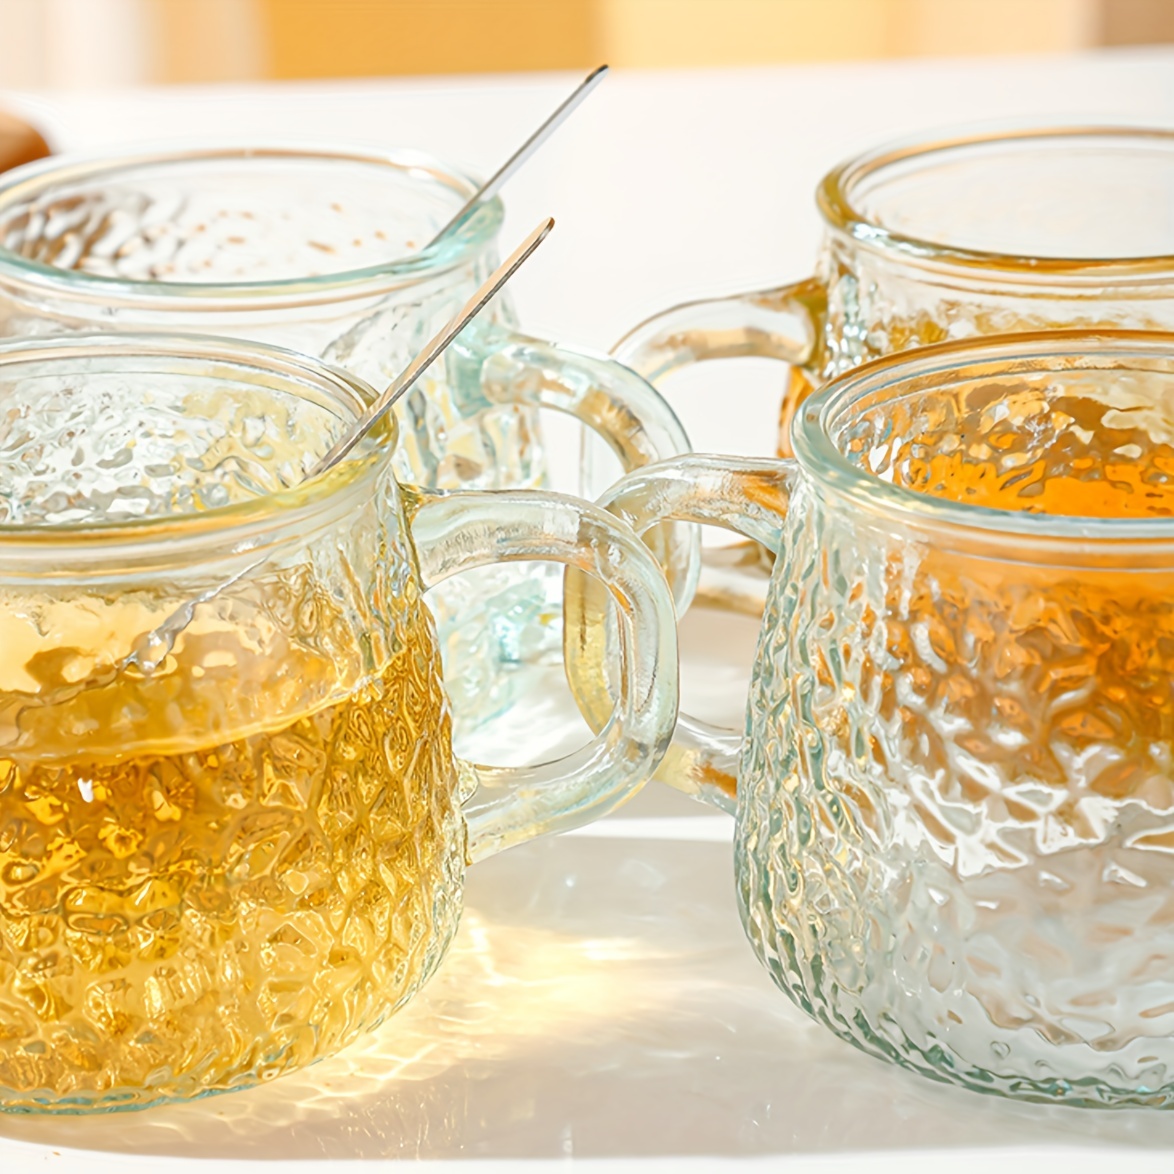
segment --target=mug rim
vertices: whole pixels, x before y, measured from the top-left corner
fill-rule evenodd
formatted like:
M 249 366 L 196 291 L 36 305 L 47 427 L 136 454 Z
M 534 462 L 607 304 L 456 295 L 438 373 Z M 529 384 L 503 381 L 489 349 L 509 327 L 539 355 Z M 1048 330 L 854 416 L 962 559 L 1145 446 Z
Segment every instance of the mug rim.
M 854 202 L 853 189 L 858 182 L 891 166 L 923 158 L 929 161 L 944 153 L 975 146 L 1049 139 L 1113 139 L 1158 142 L 1174 153 L 1174 128 L 1154 125 L 1087 122 L 992 126 L 894 140 L 853 156 L 826 173 L 816 187 L 816 203 L 826 225 L 862 245 L 884 252 L 966 268 L 1010 272 L 1021 278 L 1086 277 L 1123 283 L 1163 279 L 1174 281 L 1174 254 L 1157 254 L 1123 258 L 1039 256 L 951 245 L 894 230 L 861 211 Z
M 62 559 L 106 571 L 117 559 L 143 555 L 165 541 L 168 553 L 150 555 L 158 565 L 180 560 L 166 557 L 172 552 L 189 555 L 213 545 L 223 552 L 254 550 L 273 541 L 274 530 L 294 528 L 302 535 L 354 510 L 356 500 L 372 495 L 375 481 L 389 466 L 398 443 L 398 422 L 389 411 L 372 432 L 379 442 L 325 472 L 309 478 L 289 489 L 191 513 L 80 523 L 0 523 L 0 561 L 15 559 L 42 565 L 51 575 L 57 568 L 46 560 Z M 210 378 L 218 365 L 249 369 L 307 389 L 314 387 L 358 416 L 377 395 L 373 388 L 354 375 L 313 358 L 276 346 L 199 334 L 169 333 L 110 334 L 88 333 L 0 341 L 0 378 L 8 365 L 83 358 L 88 356 L 155 361 L 169 378 L 183 378 L 182 372 L 164 365 L 175 360 L 206 364 Z M 94 558 L 102 559 L 103 568 L 90 566 Z
M 117 299 L 157 312 L 186 312 L 214 309 L 256 309 L 271 305 L 306 305 L 365 296 L 426 281 L 460 266 L 493 243 L 504 217 L 503 201 L 495 195 L 440 242 L 408 256 L 374 265 L 313 276 L 249 282 L 181 282 L 127 279 L 64 269 L 22 257 L 0 243 L 0 282 L 29 287 L 42 294 L 63 294 L 86 301 L 108 302 Z M 209 160 L 314 160 L 320 163 L 353 163 L 393 169 L 410 177 L 422 171 L 466 200 L 480 187 L 477 179 L 424 152 L 409 148 L 383 149 L 358 145 L 333 146 L 309 140 L 193 140 L 178 146 L 167 142 L 101 151 L 61 154 L 26 164 L 0 176 L 0 217 L 15 202 L 44 194 L 58 184 L 89 180 L 107 182 L 118 173 L 146 166 L 175 166 Z
M 1011 372 L 1046 369 L 1047 360 L 1089 358 L 1097 355 L 1167 360 L 1174 377 L 1174 332 L 1154 331 L 1072 329 L 989 335 L 931 345 L 885 356 L 860 365 L 835 378 L 808 399 L 793 420 L 792 441 L 797 463 L 819 484 L 845 496 L 871 513 L 880 511 L 905 521 L 944 527 L 957 532 L 1050 544 L 1094 544 L 1097 548 L 1143 542 L 1150 546 L 1156 541 L 1174 544 L 1174 517 L 1095 517 L 1006 510 L 938 497 L 887 482 L 848 460 L 832 439 L 832 427 L 844 411 L 871 393 L 900 387 L 912 378 L 963 371 L 982 362 L 994 362 Z

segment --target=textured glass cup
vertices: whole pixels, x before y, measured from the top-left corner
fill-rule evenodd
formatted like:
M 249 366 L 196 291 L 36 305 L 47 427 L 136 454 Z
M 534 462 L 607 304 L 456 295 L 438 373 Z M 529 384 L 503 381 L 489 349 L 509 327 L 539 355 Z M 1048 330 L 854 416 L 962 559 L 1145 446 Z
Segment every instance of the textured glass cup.
M 433 247 L 421 248 L 475 191 L 474 181 L 417 152 L 376 153 L 302 146 L 217 146 L 86 158 L 58 157 L 14 171 L 0 180 L 0 335 L 15 336 L 109 329 L 187 331 L 272 343 L 325 359 L 381 389 L 460 307 L 496 265 L 501 201 L 490 201 Z M 526 337 L 515 329 L 508 301 L 498 298 L 397 407 L 400 441 L 393 460 L 399 479 L 431 489 L 501 489 L 544 485 L 547 471 L 538 409 L 559 409 L 599 433 L 627 467 L 689 448 L 673 414 L 644 382 L 614 361 Z M 429 593 L 438 621 L 457 729 L 462 736 L 526 692 L 531 666 L 558 653 L 558 569 L 497 567 L 480 570 Z
M 776 288 L 680 305 L 646 320 L 616 345 L 612 354 L 663 389 L 666 375 L 691 363 L 741 356 L 776 358 L 790 365 L 789 385 L 781 404 L 777 452 L 787 454 L 790 419 L 811 390 L 864 360 L 937 342 L 987 334 L 1071 327 L 1174 329 L 1174 131 L 1142 128 L 1044 127 L 1012 131 L 1000 130 L 889 145 L 852 159 L 825 175 L 815 194 L 824 229 L 814 277 Z M 721 558 L 741 569 L 708 571 L 702 585 L 713 601 L 760 608 L 770 559 L 757 560 L 747 551 L 741 559 Z M 608 483 L 587 470 L 588 496 L 596 497 Z
M 1174 334 L 1058 332 L 954 342 L 876 361 L 842 376 L 805 404 L 793 428 L 795 459 L 782 461 L 686 456 L 633 474 L 608 494 L 607 504 L 640 531 L 668 517 L 725 523 L 777 550 L 741 740 L 687 721 L 661 775 L 732 808 L 736 753 L 736 883 L 746 932 L 777 983 L 808 1013 L 868 1053 L 976 1090 L 1081 1105 L 1174 1104 L 1174 338 Z M 569 584 L 569 668 L 583 698 L 604 712 L 610 703 L 597 664 L 607 637 L 596 592 Z
M 191 336 L 139 335 L 30 340 L 0 346 L 0 1110 L 119 1109 L 250 1086 L 329 1054 L 403 1005 L 437 967 L 459 919 L 465 864 L 538 834 L 572 828 L 607 812 L 645 781 L 669 742 L 677 706 L 673 607 L 658 566 L 641 541 L 611 514 L 573 499 L 536 491 L 430 493 L 400 486 L 393 472 L 394 420 L 332 472 L 302 483 L 304 473 L 361 411 L 371 388 L 293 352 Z M 434 623 L 423 601 L 428 587 L 458 572 L 501 560 L 553 560 L 598 575 L 624 615 L 618 667 L 624 682 L 613 718 L 595 741 L 559 762 L 514 771 L 455 759 Z

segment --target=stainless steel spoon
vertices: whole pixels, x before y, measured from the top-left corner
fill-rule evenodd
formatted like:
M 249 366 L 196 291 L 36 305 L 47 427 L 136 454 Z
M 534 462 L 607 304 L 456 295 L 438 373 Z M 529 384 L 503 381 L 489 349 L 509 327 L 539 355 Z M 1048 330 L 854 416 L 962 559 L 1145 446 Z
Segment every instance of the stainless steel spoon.
M 454 317 L 437 332 L 404 370 L 312 468 L 302 481 L 317 476 L 339 463 L 448 347 L 467 324 L 480 312 L 538 247 L 555 225 L 552 217 L 539 224 L 477 290 Z M 246 576 L 266 561 L 266 555 L 245 567 L 230 578 L 193 597 L 167 616 L 159 625 L 139 638 L 127 656 L 100 675 L 107 681 L 132 665 L 147 674 L 153 673 L 170 653 L 177 637 L 192 621 L 196 608 Z M 92 680 L 80 683 L 82 687 L 102 682 Z
M 433 237 L 424 248 L 430 248 L 466 219 L 480 205 L 494 196 L 506 182 L 554 132 L 600 83 L 610 68 L 605 64 L 596 68 L 586 78 L 531 135 L 518 149 Z
M 543 241 L 555 225 L 553 218 L 546 218 L 529 235 L 477 290 L 461 309 L 427 344 L 354 424 L 310 470 L 309 477 L 317 476 L 331 468 L 347 455 L 366 434 L 444 351 L 462 330 L 500 290 Z

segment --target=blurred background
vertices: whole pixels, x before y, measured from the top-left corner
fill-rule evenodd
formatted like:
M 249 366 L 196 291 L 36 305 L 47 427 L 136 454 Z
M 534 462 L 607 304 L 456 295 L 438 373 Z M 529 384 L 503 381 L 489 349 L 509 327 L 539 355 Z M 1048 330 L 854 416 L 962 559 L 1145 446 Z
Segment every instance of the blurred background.
M 1174 0 L 0 0 L 0 86 L 11 88 L 94 88 L 142 84 L 577 69 L 605 60 L 614 66 L 647 68 L 1070 51 L 1100 46 L 1174 42 Z

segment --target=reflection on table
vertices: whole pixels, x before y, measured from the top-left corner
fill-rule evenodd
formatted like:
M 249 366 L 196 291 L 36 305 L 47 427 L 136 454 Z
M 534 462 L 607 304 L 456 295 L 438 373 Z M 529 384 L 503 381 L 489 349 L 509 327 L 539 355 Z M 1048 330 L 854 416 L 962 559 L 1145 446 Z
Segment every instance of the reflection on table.
M 648 791 L 626 809 L 613 837 L 575 835 L 528 845 L 479 866 L 470 873 L 466 913 L 456 943 L 437 977 L 414 1004 L 340 1056 L 252 1091 L 130 1114 L 71 1118 L 14 1117 L 0 1120 L 0 1160 L 29 1150 L 12 1142 L 122 1154 L 243 1159 L 526 1158 L 773 1154 L 1102 1142 L 1153 1145 L 1174 1143 L 1174 1118 L 1154 1112 L 1103 1113 L 1013 1104 L 931 1084 L 858 1054 L 802 1015 L 772 985 L 743 938 L 735 907 L 730 843 L 714 839 L 715 822 L 684 798 Z M 667 826 L 685 837 L 695 825 L 698 839 L 657 839 Z

